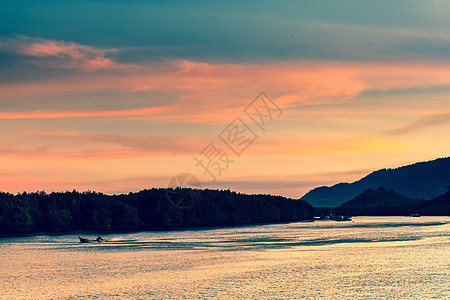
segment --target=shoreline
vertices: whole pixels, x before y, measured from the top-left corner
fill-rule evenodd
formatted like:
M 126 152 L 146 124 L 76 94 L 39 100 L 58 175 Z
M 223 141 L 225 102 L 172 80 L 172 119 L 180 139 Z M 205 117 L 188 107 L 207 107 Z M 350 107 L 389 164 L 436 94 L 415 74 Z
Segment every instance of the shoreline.
M 112 231 L 100 230 L 76 230 L 61 232 L 47 232 L 43 231 L 27 233 L 22 233 L 0 234 L 0 243 L 2 238 L 18 238 L 25 237 L 48 236 L 55 236 L 72 235 L 76 236 L 87 235 L 102 235 L 125 234 L 129 234 L 145 232 L 170 232 L 193 231 L 215 230 L 222 229 L 252 227 L 271 225 L 289 224 L 296 223 L 308 223 L 323 222 L 352 223 L 352 221 L 326 220 L 313 219 L 311 220 L 298 220 L 278 222 L 262 223 L 239 224 L 233 225 L 204 226 L 188 227 L 160 228 L 153 228 L 138 230 L 116 230 Z M 450 217 L 448 216 L 425 215 L 418 218 L 414 217 L 401 215 L 402 216 L 352 216 L 355 217 L 368 217 L 381 218 L 396 217 L 415 220 L 419 221 L 427 217 Z
M 48 236 L 75 235 L 80 235 L 84 234 L 97 235 L 119 234 L 124 233 L 124 234 L 144 232 L 158 232 L 181 231 L 192 231 L 211 230 L 233 228 L 252 227 L 270 225 L 286 224 L 295 223 L 311 223 L 316 221 L 312 219 L 310 220 L 299 220 L 287 221 L 264 223 L 254 223 L 244 224 L 228 225 L 206 226 L 184 227 L 162 228 L 153 228 L 138 230 L 113 230 L 109 231 L 103 230 L 75 230 L 63 232 L 47 232 L 43 231 L 26 233 L 14 233 L 8 234 L 0 233 L 0 238 L 29 237 L 39 236 L 43 235 Z

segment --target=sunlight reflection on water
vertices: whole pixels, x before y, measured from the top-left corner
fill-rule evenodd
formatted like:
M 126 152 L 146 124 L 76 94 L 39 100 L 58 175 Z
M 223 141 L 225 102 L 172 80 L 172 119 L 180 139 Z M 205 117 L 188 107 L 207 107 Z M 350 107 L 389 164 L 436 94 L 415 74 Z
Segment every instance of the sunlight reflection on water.
M 449 217 L 424 217 L 420 218 L 392 217 L 374 218 L 360 217 L 351 222 L 322 221 L 311 223 L 297 223 L 208 230 L 161 232 L 145 232 L 130 234 L 113 234 L 105 237 L 107 241 L 101 244 L 79 244 L 76 236 L 43 236 L 0 239 L 0 299 L 83 299 L 101 298 L 179 299 L 211 298 L 234 299 L 238 298 L 255 299 L 296 299 L 303 298 L 346 299 L 350 298 L 369 299 L 441 299 L 450 298 L 449 286 L 450 264 Z

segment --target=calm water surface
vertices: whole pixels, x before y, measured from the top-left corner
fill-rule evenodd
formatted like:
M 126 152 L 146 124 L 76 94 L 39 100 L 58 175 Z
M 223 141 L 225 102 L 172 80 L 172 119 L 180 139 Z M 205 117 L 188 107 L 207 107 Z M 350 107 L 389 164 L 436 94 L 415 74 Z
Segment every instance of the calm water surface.
M 105 236 L 107 242 L 100 244 L 80 244 L 75 235 L 11 238 L 0 238 L 0 299 L 7 299 L 179 299 L 319 299 L 450 299 L 450 217 L 423 217 L 419 218 L 399 217 L 360 217 L 351 222 L 322 221 L 311 223 L 301 223 L 179 232 L 146 232 L 131 234 L 117 234 Z

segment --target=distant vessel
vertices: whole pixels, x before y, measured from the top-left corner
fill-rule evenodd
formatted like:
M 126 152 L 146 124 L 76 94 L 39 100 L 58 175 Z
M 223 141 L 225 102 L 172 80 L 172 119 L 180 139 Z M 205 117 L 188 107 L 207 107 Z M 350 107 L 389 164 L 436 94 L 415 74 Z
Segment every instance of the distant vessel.
M 104 241 L 106 241 L 100 236 L 99 236 L 95 239 L 96 240 L 92 239 L 83 238 L 79 236 L 78 237 L 80 241 L 80 243 L 91 243 L 95 242 L 100 243 Z
M 313 218 L 316 220 L 326 220 L 343 221 L 352 221 L 352 217 L 351 216 L 335 215 L 323 215 L 321 216 Z
M 334 215 L 332 216 L 330 216 L 331 221 L 332 220 L 339 221 L 352 221 L 352 217 L 350 216 Z
M 414 213 L 409 216 L 411 217 L 421 217 L 421 215 L 416 213 Z

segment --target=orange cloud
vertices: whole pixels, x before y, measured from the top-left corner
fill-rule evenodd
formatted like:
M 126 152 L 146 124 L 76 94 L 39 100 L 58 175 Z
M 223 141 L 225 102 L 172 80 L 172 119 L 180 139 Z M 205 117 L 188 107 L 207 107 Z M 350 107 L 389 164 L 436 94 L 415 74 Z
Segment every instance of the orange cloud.
M 75 78 L 63 78 L 46 82 L 3 85 L 1 89 L 3 95 L 19 95 L 78 91 L 107 90 L 129 92 L 144 90 L 172 90 L 179 91 L 181 101 L 188 101 L 192 104 L 201 104 L 207 106 L 233 107 L 243 105 L 262 90 L 279 99 L 284 105 L 294 105 L 341 101 L 351 98 L 367 89 L 390 89 L 446 85 L 450 84 L 450 65 L 440 62 L 394 63 L 338 62 L 312 62 L 296 61 L 287 63 L 279 62 L 260 64 L 212 64 L 181 61 L 165 61 L 162 68 L 160 63 L 137 66 L 123 65 L 122 69 L 112 73 L 88 74 Z
M 123 147 L 91 146 L 85 147 L 81 146 L 73 147 L 63 147 L 65 146 L 51 147 L 45 146 L 33 147 L 28 145 L 27 147 L 0 147 L 0 153 L 3 157 L 7 157 L 22 160 L 30 161 L 38 159 L 38 160 L 42 159 L 54 161 L 75 160 L 80 159 L 84 160 L 88 159 L 103 160 L 126 159 L 150 155 L 150 152 L 145 155 L 140 151 L 138 152 L 133 149 L 127 149 Z
M 98 117 L 121 117 L 128 116 L 147 115 L 151 115 L 161 113 L 166 109 L 163 107 L 150 107 L 148 108 L 143 108 L 123 110 L 112 110 L 104 111 L 100 110 L 68 111 L 48 111 L 40 110 L 42 111 L 24 112 L 6 112 L 0 113 L 0 119 L 46 119 L 69 118 L 75 118 Z
M 209 138 L 186 136 L 178 136 L 130 135 L 90 133 L 59 131 L 52 132 L 36 132 L 29 132 L 30 136 L 38 136 L 38 145 L 31 142 L 24 142 L 26 145 L 14 146 L 0 146 L 0 155 L 3 157 L 28 160 L 42 159 L 51 160 L 65 160 L 72 159 L 76 160 L 80 159 L 87 160 L 116 160 L 158 156 L 189 155 L 194 155 L 198 153 L 207 145 L 210 140 Z
M 283 108 L 293 108 L 301 106 L 328 103 L 339 103 L 352 99 L 367 90 L 381 90 L 421 88 L 450 85 L 450 65 L 439 62 L 393 63 L 339 62 L 309 62 L 299 61 L 286 63 L 280 62 L 261 64 L 212 64 L 181 61 L 165 61 L 166 67 L 161 67 L 161 63 L 138 66 L 123 66 L 112 73 L 88 74 L 74 78 L 62 78 L 45 82 L 2 85 L 0 89 L 3 97 L 28 97 L 32 95 L 45 95 L 51 93 L 62 93 L 98 91 L 108 91 L 120 93 L 126 93 L 144 90 L 170 91 L 176 93 L 179 102 L 168 107 L 161 119 L 170 122 L 203 122 L 224 123 L 237 114 L 261 91 L 265 91 Z M 68 117 L 86 114 L 101 116 L 110 113 L 93 113 L 67 112 Z M 60 50 L 51 48 L 45 50 L 33 49 L 33 53 L 53 53 Z M 5 118 L 13 114 L 2 114 Z M 46 114 L 36 112 L 35 116 Z

